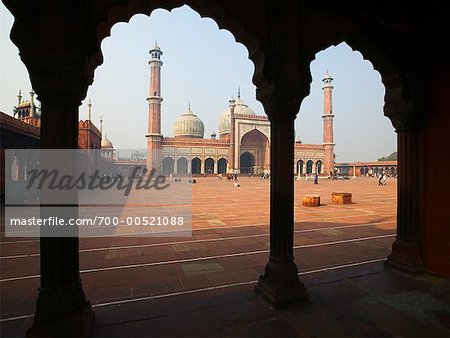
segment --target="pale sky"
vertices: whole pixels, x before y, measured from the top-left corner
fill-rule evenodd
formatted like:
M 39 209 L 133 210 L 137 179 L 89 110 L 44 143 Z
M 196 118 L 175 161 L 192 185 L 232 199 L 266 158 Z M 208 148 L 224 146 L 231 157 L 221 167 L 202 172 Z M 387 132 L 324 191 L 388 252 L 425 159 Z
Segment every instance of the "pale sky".
M 149 51 L 157 40 L 162 52 L 162 131 L 165 136 L 172 136 L 174 120 L 187 110 L 190 101 L 192 111 L 205 123 L 205 137 L 209 137 L 213 131 L 218 134 L 218 118 L 226 109 L 231 95 L 236 97 L 239 86 L 242 100 L 259 115 L 264 115 L 263 107 L 255 98 L 256 88 L 251 81 L 254 69 L 253 63 L 249 60 L 247 48 L 236 41 L 229 31 L 219 29 L 213 19 L 203 18 L 186 6 L 169 11 L 156 9 L 150 16 L 136 15 L 127 23 L 120 23 L 113 26 L 110 36 L 102 41 L 104 63 L 96 69 L 94 84 L 89 88 L 88 95 L 92 102 L 92 119 L 98 127 L 101 114 L 104 120 L 103 129 L 116 148 L 123 149 L 145 149 L 148 108 L 146 99 L 149 91 Z M 347 44 L 342 43 L 317 54 L 310 67 L 313 79 L 310 95 L 303 102 L 296 120 L 296 136 L 306 143 L 321 143 L 323 124 L 322 117 L 323 107 L 322 78 L 327 69 L 334 79 L 333 84 L 334 135 L 336 158 L 338 162 L 375 160 L 396 150 L 396 135 L 389 119 L 383 116 L 384 88 L 380 76 L 369 61 L 365 61 L 360 53 L 351 49 Z M 17 94 L 20 88 L 25 99 L 29 99 L 31 87 L 26 68 L 20 60 L 17 49 L 8 38 L 14 18 L 0 2 L 0 111 L 12 115 L 13 108 L 17 103 Z M 80 108 L 80 119 L 87 119 L 87 97 Z

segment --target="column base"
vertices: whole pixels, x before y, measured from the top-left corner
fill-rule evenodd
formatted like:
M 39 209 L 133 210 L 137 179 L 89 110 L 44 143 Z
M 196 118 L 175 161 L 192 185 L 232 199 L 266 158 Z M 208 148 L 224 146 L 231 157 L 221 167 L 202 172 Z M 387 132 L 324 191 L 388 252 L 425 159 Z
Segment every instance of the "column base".
M 85 299 L 85 295 L 80 282 L 67 287 L 49 290 L 44 290 L 40 289 L 40 291 L 36 306 L 36 311 L 33 326 L 27 330 L 27 337 L 87 337 L 95 319 L 95 315 L 90 302 Z
M 255 288 L 255 291 L 268 301 L 270 305 L 277 309 L 291 303 L 309 301 L 309 296 L 304 286 L 299 279 L 297 267 L 293 261 L 277 261 L 270 258 L 268 263 L 266 266 L 264 275 L 260 276 L 258 283 Z
M 423 272 L 423 263 L 420 246 L 418 242 L 414 241 L 408 241 L 396 239 L 392 247 L 392 253 L 388 257 L 385 263 L 385 266 L 403 271 L 412 274 L 417 274 Z

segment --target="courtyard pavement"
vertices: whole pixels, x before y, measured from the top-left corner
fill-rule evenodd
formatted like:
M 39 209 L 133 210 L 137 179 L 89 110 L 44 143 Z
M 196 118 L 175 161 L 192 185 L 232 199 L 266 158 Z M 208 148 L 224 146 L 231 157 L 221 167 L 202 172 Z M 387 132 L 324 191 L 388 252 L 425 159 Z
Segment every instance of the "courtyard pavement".
M 307 336 L 441 336 L 450 336 L 450 284 L 448 280 L 426 274 L 414 277 L 384 268 L 384 261 L 395 238 L 396 218 L 396 179 L 388 179 L 387 185 L 379 186 L 376 178 L 360 178 L 333 181 L 321 179 L 317 185 L 305 180 L 295 182 L 295 224 L 294 251 L 300 277 L 310 295 L 310 303 L 294 305 L 284 310 L 275 310 L 254 293 L 254 287 L 268 260 L 269 248 L 269 181 L 254 177 L 240 179 L 241 187 L 235 188 L 230 181 L 210 177 L 197 179 L 193 187 L 193 237 L 139 237 L 81 238 L 80 243 L 80 261 L 81 277 L 86 295 L 93 305 L 97 316 L 91 336 Z M 22 336 L 31 325 L 39 284 L 39 242 L 35 239 L 1 237 L 0 316 L 1 336 Z M 352 192 L 353 204 L 331 205 L 331 192 Z M 302 196 L 312 193 L 321 195 L 321 206 L 316 208 L 302 206 Z

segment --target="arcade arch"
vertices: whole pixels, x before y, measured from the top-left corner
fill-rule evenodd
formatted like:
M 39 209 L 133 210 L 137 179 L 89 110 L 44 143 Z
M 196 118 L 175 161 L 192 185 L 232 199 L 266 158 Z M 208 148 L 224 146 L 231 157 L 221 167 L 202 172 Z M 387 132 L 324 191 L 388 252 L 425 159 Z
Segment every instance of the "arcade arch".
M 313 173 L 313 169 L 314 163 L 312 160 L 308 160 L 306 163 L 306 174 L 310 174 Z
M 227 173 L 227 160 L 224 158 L 220 158 L 217 163 L 218 167 L 218 174 L 222 174 L 222 175 Z
M 188 172 L 188 161 L 185 157 L 181 157 L 177 159 L 177 174 L 187 174 Z
M 207 174 L 213 174 L 214 172 L 214 170 L 215 162 L 213 158 L 206 158 L 204 164 L 204 173 Z
M 191 160 L 191 173 L 194 174 L 201 174 L 201 162 L 200 158 L 196 157 Z
M 164 175 L 174 174 L 174 159 L 171 157 L 165 157 L 163 160 L 162 164 L 163 168 L 162 170 Z

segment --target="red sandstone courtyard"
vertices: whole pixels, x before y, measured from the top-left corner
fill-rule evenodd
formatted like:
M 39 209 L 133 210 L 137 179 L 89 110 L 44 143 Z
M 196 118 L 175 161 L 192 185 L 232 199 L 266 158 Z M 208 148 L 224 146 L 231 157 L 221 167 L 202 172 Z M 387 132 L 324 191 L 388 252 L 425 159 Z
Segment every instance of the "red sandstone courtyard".
M 268 260 L 269 248 L 269 180 L 244 177 L 239 179 L 241 187 L 235 188 L 230 181 L 199 177 L 193 186 L 193 238 L 85 238 L 80 240 L 80 264 L 81 276 L 86 295 L 95 308 L 96 320 L 92 332 L 94 336 L 337 336 L 423 335 L 444 336 L 449 334 L 448 319 L 433 297 L 421 300 L 434 309 L 442 321 L 418 321 L 414 313 L 398 306 L 402 302 L 421 302 L 417 289 L 432 288 L 441 297 L 448 297 L 450 293 L 444 281 L 425 279 L 411 284 L 411 297 L 396 299 L 397 285 L 409 285 L 409 276 L 383 268 L 383 263 L 391 248 L 396 232 L 396 179 L 390 178 L 385 186 L 379 186 L 376 178 L 358 178 L 346 180 L 320 180 L 318 185 L 304 179 L 295 182 L 295 214 L 294 253 L 300 276 L 310 295 L 310 303 L 277 312 L 252 291 Z M 32 323 L 39 285 L 39 242 L 35 239 L 3 238 L 1 244 L 1 336 L 23 336 Z M 331 192 L 351 192 L 353 204 L 339 205 L 331 203 Z M 314 208 L 301 205 L 304 194 L 319 194 L 322 206 Z M 388 292 L 393 297 L 377 296 L 378 291 Z M 398 325 L 397 320 L 404 320 L 406 326 Z

